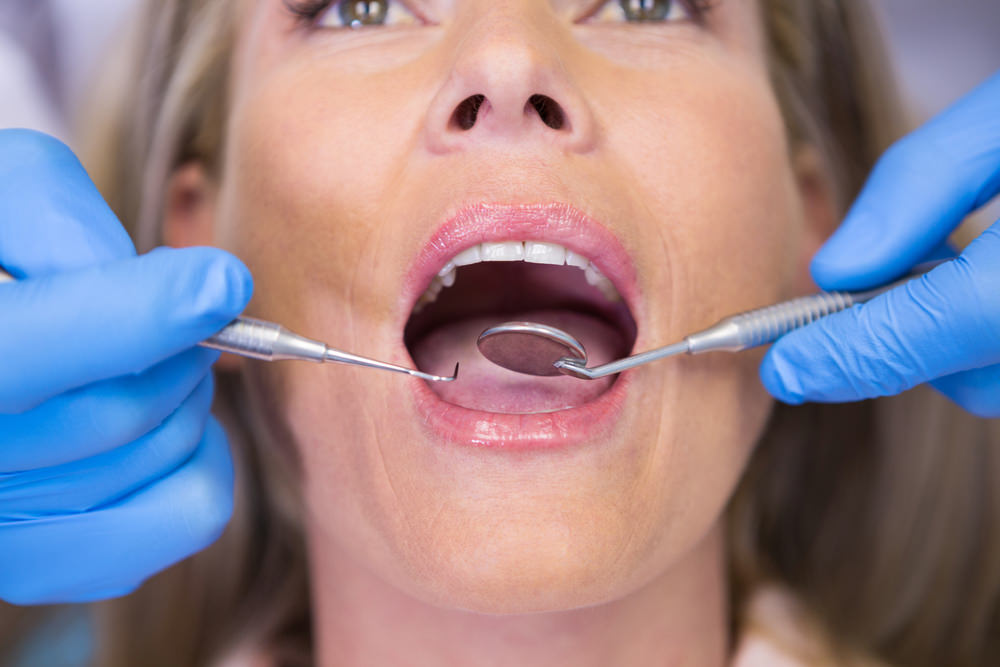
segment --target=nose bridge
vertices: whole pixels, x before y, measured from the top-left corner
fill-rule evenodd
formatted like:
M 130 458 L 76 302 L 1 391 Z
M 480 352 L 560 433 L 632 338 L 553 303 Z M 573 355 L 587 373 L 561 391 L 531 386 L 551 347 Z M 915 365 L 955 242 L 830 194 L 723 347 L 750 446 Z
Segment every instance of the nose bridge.
M 555 64 L 551 48 L 546 49 L 539 39 L 538 29 L 527 24 L 523 17 L 511 17 L 509 13 L 491 12 L 478 20 L 476 26 L 464 37 L 456 55 L 453 76 L 459 84 L 484 96 L 491 106 L 499 122 L 509 123 L 521 120 L 526 101 L 531 96 L 551 86 L 546 80 L 552 78 L 551 69 Z
M 469 20 L 455 51 L 454 71 L 459 76 L 488 78 L 494 81 L 537 79 L 543 69 L 552 65 L 556 59 L 555 48 L 545 30 L 545 17 L 539 9 L 545 0 L 519 1 L 514 2 L 498 2 Z
M 557 137 L 569 146 L 579 142 L 588 126 L 586 109 L 582 97 L 569 79 L 559 51 L 558 18 L 550 11 L 548 0 L 475 0 L 467 3 L 455 3 L 462 7 L 456 15 L 449 68 L 428 116 L 428 126 L 432 147 L 438 150 L 452 150 L 487 141 L 520 141 L 540 136 Z

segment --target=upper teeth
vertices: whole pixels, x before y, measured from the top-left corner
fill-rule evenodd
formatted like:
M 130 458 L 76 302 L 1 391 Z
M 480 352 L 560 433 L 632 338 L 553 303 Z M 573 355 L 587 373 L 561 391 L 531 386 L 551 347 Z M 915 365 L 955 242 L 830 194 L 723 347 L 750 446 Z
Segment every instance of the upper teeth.
M 458 253 L 443 267 L 417 302 L 415 309 L 417 313 L 427 304 L 435 301 L 443 289 L 454 285 L 456 278 L 457 268 L 483 262 L 507 262 L 524 261 L 530 263 L 573 266 L 584 270 L 586 281 L 601 290 L 605 297 L 612 301 L 617 301 L 621 299 L 620 295 L 609 279 L 603 275 L 589 259 L 558 244 L 539 241 L 507 241 L 505 242 L 487 242 L 472 246 Z

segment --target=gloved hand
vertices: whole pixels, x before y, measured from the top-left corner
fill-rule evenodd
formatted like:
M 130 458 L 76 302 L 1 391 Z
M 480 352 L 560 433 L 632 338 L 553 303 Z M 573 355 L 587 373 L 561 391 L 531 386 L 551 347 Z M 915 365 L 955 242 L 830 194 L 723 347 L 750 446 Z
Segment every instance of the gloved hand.
M 210 368 L 218 353 L 192 346 L 220 329 L 243 310 L 253 288 L 248 270 L 234 257 L 218 249 L 160 249 L 141 257 L 69 148 L 34 131 L 0 130 L 0 264 L 19 281 L 0 285 L 0 599 L 19 604 L 90 601 L 129 593 L 150 575 L 207 546 L 222 532 L 232 508 L 232 466 L 225 434 L 208 412 L 214 388 Z
M 786 335 L 772 346 L 761 367 L 761 379 L 774 396 L 787 403 L 849 401 L 898 393 L 926 381 L 972 413 L 986 417 L 1000 417 L 1000 221 L 972 242 L 958 258 L 944 264 L 922 277 L 870 301 Z M 962 219 L 1000 193 L 1000 75 L 995 76 L 940 116 L 893 146 L 881 159 L 841 228 L 814 257 L 811 268 L 815 281 L 826 290 L 856 290 L 882 285 L 901 275 L 941 244 Z

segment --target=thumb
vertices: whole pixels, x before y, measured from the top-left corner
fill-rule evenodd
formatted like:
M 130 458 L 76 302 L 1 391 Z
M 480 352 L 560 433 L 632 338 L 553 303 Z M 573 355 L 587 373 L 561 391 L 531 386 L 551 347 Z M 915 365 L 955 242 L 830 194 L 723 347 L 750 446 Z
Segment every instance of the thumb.
M 860 195 L 840 228 L 814 257 L 811 267 L 814 279 L 824 289 L 848 290 L 869 288 L 886 283 L 906 273 L 914 264 L 925 260 L 928 252 L 943 242 L 965 217 L 1000 193 L 1000 74 L 997 74 L 935 119 L 898 142 L 879 160 Z

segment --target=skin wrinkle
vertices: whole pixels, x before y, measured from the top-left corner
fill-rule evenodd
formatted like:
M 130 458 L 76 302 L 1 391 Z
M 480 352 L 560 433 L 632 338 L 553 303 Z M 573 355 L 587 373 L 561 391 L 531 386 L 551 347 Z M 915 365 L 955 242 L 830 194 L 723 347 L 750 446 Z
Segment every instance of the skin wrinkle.
M 350 303 L 354 303 L 360 300 L 357 293 L 359 285 L 364 287 L 365 281 L 360 275 L 362 268 L 367 268 L 364 261 L 355 264 L 354 270 L 350 274 L 346 288 L 347 300 Z M 345 314 L 347 318 L 347 325 L 345 329 L 352 333 L 358 332 L 358 328 L 355 324 L 355 312 L 351 309 L 346 309 Z M 378 231 L 377 227 L 368 232 L 361 243 L 362 247 L 372 247 L 370 243 L 365 243 L 370 240 L 372 235 Z M 351 349 L 364 349 L 364 346 L 358 346 L 360 341 L 355 338 L 351 340 Z
M 378 437 L 377 419 L 374 414 L 368 413 L 370 427 L 376 441 L 379 454 L 378 459 L 385 482 L 389 488 L 396 513 L 404 518 L 405 529 L 403 537 L 405 549 L 408 536 L 417 532 L 414 527 L 410 513 L 406 511 L 406 504 L 401 500 L 392 476 L 386 466 L 386 458 L 384 454 L 384 439 Z M 382 241 L 383 236 L 386 231 L 385 227 L 377 225 L 368 234 L 370 252 L 374 255 L 372 265 L 379 265 L 379 250 L 387 247 Z M 363 263 L 359 263 L 352 275 L 352 287 L 356 282 L 364 280 L 358 276 Z M 387 395 L 385 399 L 386 403 L 383 407 L 383 414 L 392 414 Z M 375 236 L 375 242 L 370 240 Z
M 620 568 L 627 569 L 629 554 L 633 545 L 639 542 L 634 525 L 629 525 L 626 533 L 617 553 L 611 560 L 609 566 L 609 570 L 616 571 Z
M 379 438 L 376 440 L 378 450 L 380 454 L 378 458 L 383 476 L 385 482 L 389 489 L 394 506 L 397 514 L 402 517 L 406 529 L 402 535 L 403 547 L 405 549 L 409 540 L 409 535 L 414 534 L 415 532 L 410 513 L 406 509 L 405 503 L 401 502 L 392 476 L 386 467 L 385 457 L 381 455 L 383 451 L 383 440 Z M 373 414 L 370 421 L 374 431 L 376 422 Z
M 668 282 L 669 289 L 663 291 L 670 294 L 677 286 L 685 283 L 677 280 L 676 272 L 677 268 L 672 260 L 673 254 L 671 250 L 679 245 L 671 233 L 672 227 L 668 224 L 661 224 L 656 227 L 657 236 L 661 247 L 661 255 L 667 268 Z M 655 440 L 656 444 L 653 454 L 644 470 L 644 477 L 654 477 L 651 471 L 653 458 L 665 457 L 664 469 L 670 470 L 674 467 L 669 464 L 674 449 L 662 443 L 668 442 L 670 438 L 664 437 L 666 429 L 664 425 L 665 416 L 661 411 L 653 427 L 656 436 Z M 669 308 L 667 318 L 667 329 L 670 330 L 670 323 L 678 321 L 676 309 L 680 299 L 674 298 L 669 300 Z M 633 200 L 641 202 L 648 219 L 658 219 L 648 199 L 637 197 Z M 646 343 L 639 349 L 644 349 L 650 345 L 667 344 L 665 340 L 663 343 Z M 639 487 L 638 479 L 634 486 Z M 673 403 L 673 396 L 668 401 Z M 668 360 L 662 363 L 672 363 Z M 664 454 L 663 448 L 667 450 Z
M 435 529 L 437 528 L 439 519 L 445 514 L 449 503 L 449 499 L 442 499 L 441 503 L 436 507 L 428 524 L 428 532 L 432 535 L 438 535 L 440 534 L 443 540 L 445 532 L 443 531 L 439 532 Z M 436 548 L 438 545 L 432 545 Z

